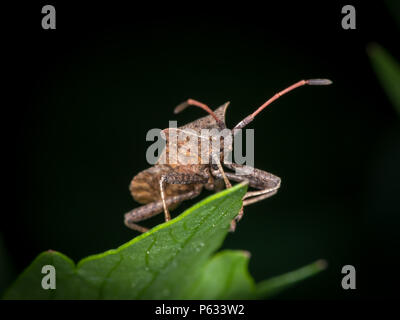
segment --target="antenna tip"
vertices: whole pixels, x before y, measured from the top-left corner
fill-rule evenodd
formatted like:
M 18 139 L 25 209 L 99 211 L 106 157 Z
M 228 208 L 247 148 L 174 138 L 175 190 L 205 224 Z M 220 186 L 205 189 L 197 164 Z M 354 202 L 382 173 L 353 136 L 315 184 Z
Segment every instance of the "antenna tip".
M 184 110 L 185 108 L 189 106 L 188 102 L 186 101 L 182 103 L 175 107 L 174 112 L 174 114 L 177 114 Z
M 332 81 L 328 79 L 310 79 L 305 81 L 308 83 L 306 84 L 311 85 L 328 85 L 332 84 Z

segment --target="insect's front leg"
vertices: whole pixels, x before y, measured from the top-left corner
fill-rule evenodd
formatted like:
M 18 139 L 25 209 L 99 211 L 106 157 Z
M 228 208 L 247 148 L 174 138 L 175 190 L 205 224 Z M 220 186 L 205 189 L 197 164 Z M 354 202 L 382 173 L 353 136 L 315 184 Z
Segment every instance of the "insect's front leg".
M 258 191 L 253 191 L 247 192 L 243 198 L 244 202 L 244 206 L 267 198 L 268 193 L 268 197 L 274 195 L 280 187 L 281 183 L 281 179 L 278 177 L 268 172 L 258 169 L 243 165 L 232 163 L 225 164 L 225 166 L 230 169 L 237 171 L 234 173 L 226 172 L 226 176 L 231 180 L 239 182 L 246 180 L 250 181 L 249 182 L 249 186 L 253 188 L 258 189 Z M 215 174 L 214 170 L 212 173 Z M 248 199 L 247 201 L 244 199 Z
M 131 229 L 141 232 L 146 232 L 150 230 L 135 223 L 141 221 L 148 219 L 162 212 L 163 212 L 163 200 L 159 200 L 142 206 L 132 210 L 125 214 L 125 225 Z M 165 206 L 169 207 L 174 204 L 180 203 L 180 202 L 194 198 L 200 194 L 201 190 L 199 188 L 189 192 L 171 197 L 165 198 Z
M 212 154 L 212 159 L 216 165 L 217 167 L 217 171 L 219 172 L 218 176 L 223 178 L 226 188 L 231 188 L 232 186 L 229 180 L 226 175 L 224 170 L 221 164 L 218 153 L 214 153 L 216 154 Z
M 236 221 L 240 221 L 243 216 L 243 207 L 253 203 L 258 202 L 274 195 L 280 187 L 281 179 L 274 175 L 265 171 L 246 166 L 233 163 L 225 163 L 224 165 L 228 168 L 236 171 L 236 173 L 228 172 L 224 172 L 227 178 L 233 181 L 241 182 L 246 180 L 249 182 L 249 186 L 256 189 L 260 189 L 257 191 L 253 191 L 247 192 L 243 198 L 243 204 L 241 209 L 237 217 L 232 222 L 231 227 L 231 231 L 234 231 L 236 227 Z M 222 178 L 222 176 L 218 170 L 212 170 L 212 173 L 215 177 Z

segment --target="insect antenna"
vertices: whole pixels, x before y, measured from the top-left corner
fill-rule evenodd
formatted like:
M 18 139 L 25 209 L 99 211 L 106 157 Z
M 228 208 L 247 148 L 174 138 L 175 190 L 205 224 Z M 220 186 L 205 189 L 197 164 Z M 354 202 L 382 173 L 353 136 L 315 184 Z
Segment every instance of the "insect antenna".
M 174 113 L 177 114 L 184 110 L 185 109 L 189 106 L 194 106 L 199 107 L 208 113 L 213 117 L 220 127 L 224 128 L 225 126 L 224 122 L 222 122 L 210 108 L 205 104 L 193 99 L 188 99 L 180 104 L 174 109 Z
M 328 79 L 311 79 L 307 80 L 303 80 L 299 81 L 296 83 L 277 93 L 272 97 L 268 100 L 255 111 L 237 124 L 233 129 L 234 133 L 237 130 L 241 129 L 254 120 L 255 117 L 264 109 L 273 102 L 285 94 L 299 87 L 306 85 L 329 85 L 333 82 L 332 81 Z

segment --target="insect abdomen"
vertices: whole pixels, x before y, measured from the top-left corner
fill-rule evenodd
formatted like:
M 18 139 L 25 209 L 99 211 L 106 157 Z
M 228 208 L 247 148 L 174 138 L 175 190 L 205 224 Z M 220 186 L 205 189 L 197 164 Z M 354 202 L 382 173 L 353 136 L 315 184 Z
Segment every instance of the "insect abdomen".
M 160 165 L 151 167 L 141 172 L 135 176 L 132 180 L 129 188 L 134 200 L 142 204 L 146 204 L 155 201 L 161 200 L 160 189 L 160 180 L 162 176 L 174 169 L 168 165 Z M 197 188 L 201 187 L 201 184 L 168 184 L 168 182 L 165 186 L 165 193 L 166 197 L 170 197 L 189 192 Z
M 142 204 L 146 204 L 151 202 L 161 200 L 159 189 L 159 184 L 158 182 L 161 176 L 155 173 L 154 166 L 137 174 L 132 180 L 129 188 L 134 200 Z

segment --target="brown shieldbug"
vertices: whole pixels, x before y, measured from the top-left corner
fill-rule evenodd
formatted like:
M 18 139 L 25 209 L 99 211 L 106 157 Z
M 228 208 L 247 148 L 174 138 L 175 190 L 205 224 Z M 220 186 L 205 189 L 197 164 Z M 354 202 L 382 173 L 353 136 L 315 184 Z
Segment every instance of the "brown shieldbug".
M 134 230 L 145 232 L 149 230 L 135 223 L 164 212 L 166 221 L 171 219 L 169 211 L 175 208 L 183 201 L 192 199 L 199 195 L 204 187 L 208 190 L 219 191 L 226 187 L 231 187 L 230 181 L 240 182 L 247 181 L 249 186 L 257 190 L 247 192 L 243 198 L 243 204 L 238 216 L 231 222 L 231 231 L 235 230 L 236 224 L 243 216 L 243 207 L 262 200 L 272 196 L 278 191 L 281 181 L 279 177 L 265 171 L 225 161 L 224 156 L 228 150 L 224 150 L 225 143 L 219 150 L 207 149 L 205 157 L 209 160 L 205 164 L 199 155 L 204 156 L 204 152 L 202 153 L 197 150 L 203 141 L 212 137 L 202 137 L 202 129 L 228 130 L 233 137 L 241 129 L 251 122 L 264 108 L 283 95 L 296 88 L 306 85 L 328 85 L 332 83 L 329 79 L 312 79 L 300 81 L 279 92 L 269 99 L 254 112 L 241 121 L 232 130 L 226 129 L 225 116 L 229 101 L 213 111 L 206 105 L 193 99 L 189 99 L 176 107 L 174 112 L 178 113 L 190 105 L 199 107 L 206 111 L 209 115 L 178 128 L 168 128 L 163 131 L 167 143 L 156 164 L 136 175 L 132 180 L 130 186 L 130 191 L 134 199 L 143 205 L 125 214 L 125 225 Z M 190 132 L 195 139 L 191 139 L 186 133 L 182 139 L 180 133 Z M 172 144 L 172 134 L 176 138 Z M 236 174 L 237 170 L 242 170 L 241 174 Z M 225 171 L 224 167 L 235 172 Z M 196 149 L 197 152 L 188 152 Z M 221 135 L 216 138 L 221 140 Z M 182 155 L 185 161 L 181 161 Z M 171 151 L 176 149 L 175 154 Z M 231 149 L 231 144 L 227 148 Z

